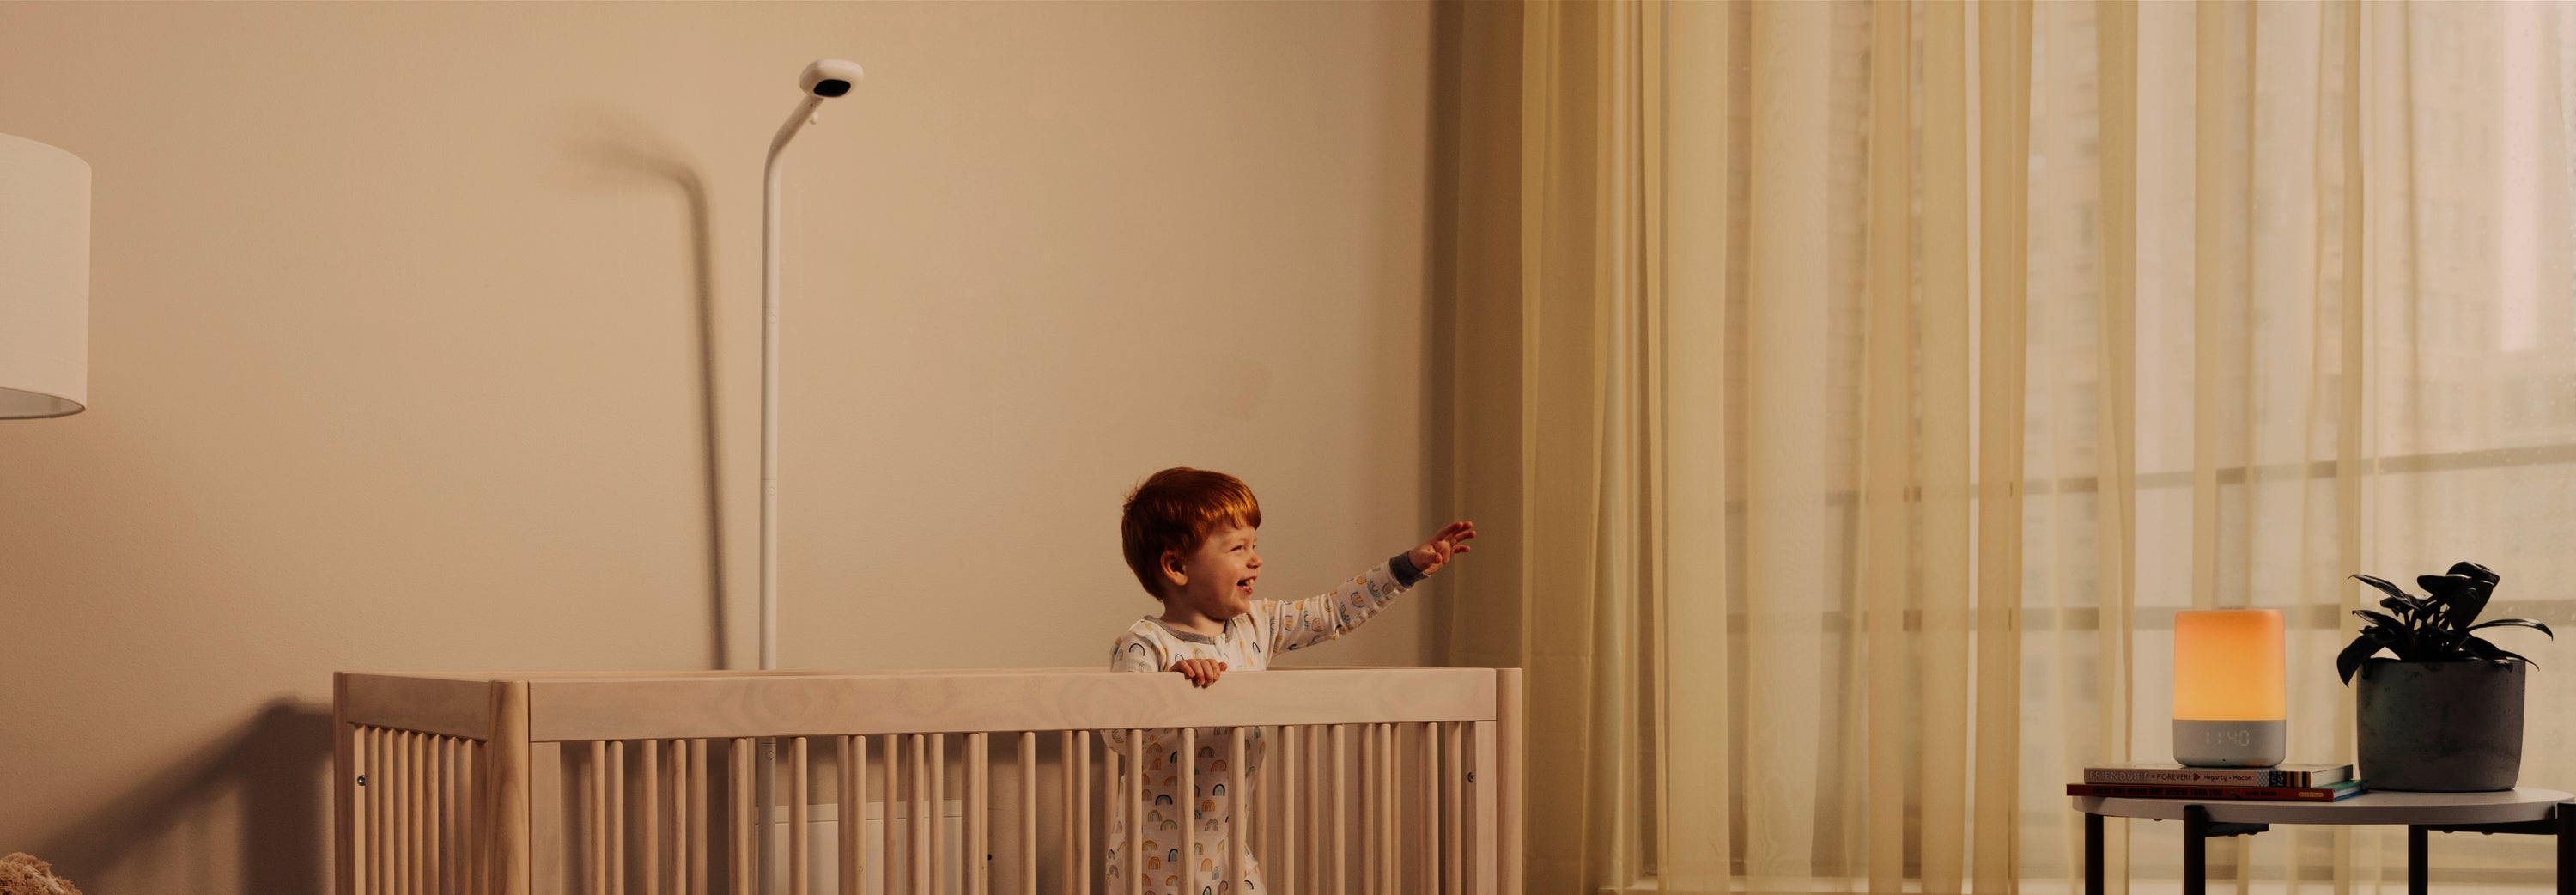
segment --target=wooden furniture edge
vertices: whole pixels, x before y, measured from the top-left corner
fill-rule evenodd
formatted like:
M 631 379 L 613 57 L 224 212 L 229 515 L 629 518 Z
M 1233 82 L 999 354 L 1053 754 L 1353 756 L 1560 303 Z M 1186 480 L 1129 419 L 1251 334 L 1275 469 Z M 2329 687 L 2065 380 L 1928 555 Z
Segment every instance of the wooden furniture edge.
M 492 820 L 487 842 L 490 872 L 495 875 L 488 890 L 499 895 L 531 895 L 530 741 L 528 737 L 528 684 L 523 681 L 492 681 L 484 685 L 493 727 L 486 751 L 491 757 L 485 783 Z
M 1074 730 L 1156 727 L 1220 727 L 1355 723 L 1493 720 L 1496 676 L 1493 669 L 1357 669 L 1237 675 L 1202 691 L 1178 676 L 1092 671 L 989 675 L 840 675 L 529 681 L 530 739 L 540 742 L 606 740 Z
M 1526 741 L 1524 728 L 1523 671 L 1517 668 L 1495 668 L 1496 680 L 1495 695 L 1500 758 L 1499 764 L 1502 817 L 1498 834 L 1501 838 L 1500 870 L 1502 895 L 1522 895 L 1524 878 L 1525 772 Z
M 430 733 L 487 741 L 493 738 L 494 719 L 490 691 L 493 680 L 434 676 L 342 672 L 335 674 L 335 712 L 344 723 Z
M 2089 814 L 2151 820 L 2182 820 L 2185 806 L 2205 806 L 2214 822 L 2245 822 L 2323 826 L 2428 825 L 2529 822 L 2552 819 L 2555 805 L 2576 795 L 2528 786 L 2504 792 L 2520 795 L 2517 800 L 2484 803 L 2384 804 L 2365 801 L 2377 792 L 2335 802 L 2204 799 L 2153 799 L 2093 796 L 2070 797 L 2074 810 Z
M 333 675 L 333 756 L 331 793 L 333 801 L 333 890 L 336 895 L 355 895 L 355 854 L 354 804 L 356 791 L 353 769 L 352 726 L 346 713 L 348 673 L 340 672 Z

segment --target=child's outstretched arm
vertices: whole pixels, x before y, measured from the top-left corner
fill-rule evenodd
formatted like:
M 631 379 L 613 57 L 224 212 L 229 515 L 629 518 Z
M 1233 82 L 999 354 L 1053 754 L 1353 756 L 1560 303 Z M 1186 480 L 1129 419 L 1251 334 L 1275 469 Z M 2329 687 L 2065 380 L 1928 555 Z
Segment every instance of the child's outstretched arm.
M 1473 523 L 1461 521 L 1445 526 L 1425 543 L 1392 558 L 1388 562 L 1342 583 L 1335 591 L 1302 600 L 1255 603 L 1254 613 L 1266 613 L 1273 654 L 1333 640 L 1364 623 L 1396 595 L 1418 583 L 1421 579 L 1471 548 L 1463 542 L 1475 536 Z

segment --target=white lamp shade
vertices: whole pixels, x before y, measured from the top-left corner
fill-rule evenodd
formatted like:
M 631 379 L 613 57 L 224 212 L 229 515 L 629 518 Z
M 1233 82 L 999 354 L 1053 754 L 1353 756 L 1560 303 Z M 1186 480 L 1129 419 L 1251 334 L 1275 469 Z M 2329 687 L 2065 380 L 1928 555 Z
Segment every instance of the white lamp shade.
M 0 133 L 0 419 L 55 417 L 80 412 L 86 406 L 91 173 L 87 164 L 67 151 L 30 140 Z
M 2286 690 L 2284 616 L 2276 609 L 2179 611 L 2175 614 L 2173 724 L 2175 760 L 2183 765 L 2232 767 L 2273 766 L 2284 758 L 2286 742 Z

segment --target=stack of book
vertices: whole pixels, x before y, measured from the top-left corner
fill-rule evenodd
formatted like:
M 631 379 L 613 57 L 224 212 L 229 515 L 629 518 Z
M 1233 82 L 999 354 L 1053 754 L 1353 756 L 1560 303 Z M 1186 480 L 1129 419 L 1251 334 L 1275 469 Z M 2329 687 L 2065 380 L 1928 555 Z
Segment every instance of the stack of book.
M 2264 768 L 2215 768 L 2148 763 L 2103 765 L 2085 768 L 2083 782 L 2068 785 L 2068 795 L 2127 798 L 2163 798 L 2205 800 L 2228 799 L 2292 801 L 2336 801 L 2366 792 L 2362 781 L 2353 777 L 2353 765 L 2287 764 Z

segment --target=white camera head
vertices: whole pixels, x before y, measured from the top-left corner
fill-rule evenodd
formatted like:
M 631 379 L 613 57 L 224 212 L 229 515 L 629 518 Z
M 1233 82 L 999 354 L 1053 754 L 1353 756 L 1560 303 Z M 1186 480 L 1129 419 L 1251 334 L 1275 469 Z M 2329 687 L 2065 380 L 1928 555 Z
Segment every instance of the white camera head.
M 863 78 L 863 70 L 857 63 L 836 59 L 816 60 L 805 68 L 800 77 L 800 86 L 808 95 L 824 98 L 838 97 L 847 93 L 855 83 Z

